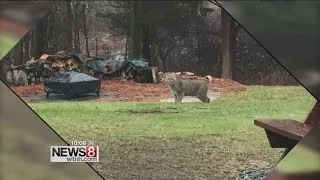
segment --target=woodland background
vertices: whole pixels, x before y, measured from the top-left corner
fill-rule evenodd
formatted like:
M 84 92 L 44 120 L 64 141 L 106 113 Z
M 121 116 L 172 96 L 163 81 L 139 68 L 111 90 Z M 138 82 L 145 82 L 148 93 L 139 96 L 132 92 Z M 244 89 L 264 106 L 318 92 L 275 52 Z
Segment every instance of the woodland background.
M 230 79 L 248 85 L 298 85 L 297 81 L 261 47 L 224 11 L 215 4 L 209 1 L 51 1 L 52 9 L 33 30 L 28 33 L 5 58 L 14 60 L 16 64 L 23 64 L 32 57 L 38 58 L 43 54 L 54 54 L 61 49 L 71 52 L 81 53 L 84 57 L 99 56 L 103 57 L 121 55 L 127 58 L 137 58 L 142 57 L 149 60 L 150 65 L 156 66 L 162 71 L 189 71 L 201 75 L 209 74 L 218 77 Z

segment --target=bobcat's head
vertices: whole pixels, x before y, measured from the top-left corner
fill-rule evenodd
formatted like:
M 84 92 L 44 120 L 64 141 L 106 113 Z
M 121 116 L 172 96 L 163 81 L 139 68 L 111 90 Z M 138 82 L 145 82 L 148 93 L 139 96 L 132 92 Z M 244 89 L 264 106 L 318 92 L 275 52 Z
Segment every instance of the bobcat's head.
M 170 72 L 168 73 L 164 73 L 164 78 L 161 80 L 167 85 L 172 86 L 175 82 L 177 80 L 176 75 L 175 73 Z

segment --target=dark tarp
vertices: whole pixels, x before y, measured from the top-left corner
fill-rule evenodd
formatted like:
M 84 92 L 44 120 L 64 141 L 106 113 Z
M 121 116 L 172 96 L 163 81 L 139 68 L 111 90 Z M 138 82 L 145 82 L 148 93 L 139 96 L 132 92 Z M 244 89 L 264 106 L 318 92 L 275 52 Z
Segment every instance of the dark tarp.
M 105 66 L 107 65 L 108 61 L 109 60 L 101 58 L 95 57 L 91 58 L 93 59 L 87 61 L 86 64 L 87 67 L 95 71 L 102 73 L 104 73 Z
M 126 69 L 126 71 L 130 71 L 131 70 L 135 71 L 139 69 L 149 68 L 148 67 L 148 61 L 145 59 L 134 59 L 126 61 L 118 61 L 111 59 L 107 59 L 94 57 L 93 59 L 86 62 L 86 66 L 93 70 L 101 73 L 106 74 L 112 75 L 122 69 Z M 108 67 L 108 72 L 104 72 L 105 67 Z
M 64 73 L 60 73 L 55 77 L 51 79 L 47 80 L 44 81 L 44 89 L 47 94 L 47 99 L 51 93 L 58 94 L 64 94 L 71 98 L 79 97 L 88 94 L 92 93 L 96 93 L 99 97 L 100 88 L 101 86 L 101 82 L 99 79 L 95 78 L 83 73 L 73 72 L 68 72 Z
M 136 71 L 140 69 L 148 68 L 148 64 L 149 65 L 147 60 L 142 58 L 140 59 L 134 59 L 126 61 L 124 61 L 121 65 L 120 63 L 115 65 L 111 73 L 114 73 L 118 71 L 123 68 L 124 68 L 128 71 L 132 70 Z

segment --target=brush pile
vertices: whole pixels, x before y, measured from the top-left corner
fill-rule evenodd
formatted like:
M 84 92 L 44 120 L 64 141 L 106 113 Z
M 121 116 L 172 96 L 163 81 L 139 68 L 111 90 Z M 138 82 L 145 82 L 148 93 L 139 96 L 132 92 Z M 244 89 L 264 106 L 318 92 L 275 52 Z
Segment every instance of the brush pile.
M 13 61 L 8 63 L 10 64 L 7 67 L 7 82 L 12 85 L 23 85 L 35 83 L 43 82 L 43 79 L 50 78 L 54 77 L 57 73 L 65 72 L 74 71 L 78 72 L 82 70 L 83 63 L 81 59 L 80 55 L 73 53 L 67 53 L 63 51 L 59 51 L 56 55 L 43 54 L 40 58 L 35 60 L 33 56 L 29 61 L 24 64 L 16 66 L 13 63 Z M 19 82 L 22 81 L 24 82 Z

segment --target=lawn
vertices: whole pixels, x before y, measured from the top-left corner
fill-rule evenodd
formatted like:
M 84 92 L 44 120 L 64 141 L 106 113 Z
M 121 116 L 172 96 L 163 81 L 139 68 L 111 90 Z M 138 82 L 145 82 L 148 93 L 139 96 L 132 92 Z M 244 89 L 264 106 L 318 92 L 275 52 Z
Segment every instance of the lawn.
M 288 118 L 303 120 L 314 102 L 314 98 L 301 87 L 273 87 L 251 86 L 244 92 L 230 93 L 222 95 L 219 99 L 209 104 L 197 103 L 184 103 L 180 104 L 170 103 L 114 102 L 70 102 L 30 103 L 31 107 L 50 125 L 63 137 L 68 141 L 75 140 L 95 140 L 101 147 L 101 158 L 100 163 L 93 164 L 106 178 L 117 179 L 227 179 L 233 179 L 240 171 L 250 168 L 260 168 L 273 165 L 281 155 L 279 150 L 274 150 L 270 148 L 263 130 L 253 125 L 253 118 Z

